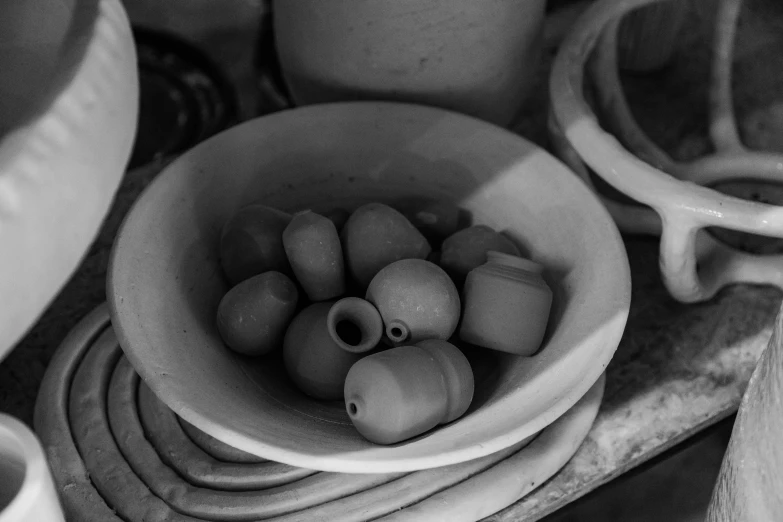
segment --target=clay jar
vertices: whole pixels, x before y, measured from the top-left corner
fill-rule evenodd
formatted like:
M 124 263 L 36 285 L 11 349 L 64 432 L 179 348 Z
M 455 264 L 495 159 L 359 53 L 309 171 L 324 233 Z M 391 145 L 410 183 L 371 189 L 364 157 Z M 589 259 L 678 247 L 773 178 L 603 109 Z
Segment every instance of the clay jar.
M 217 313 L 217 327 L 224 342 L 233 350 L 244 355 L 257 356 L 268 353 L 281 346 L 288 325 L 296 311 L 298 299 L 298 291 L 293 281 L 280 272 L 270 271 L 247 279 L 230 289 L 221 300 Z
M 490 251 L 487 263 L 471 271 L 465 283 L 464 292 L 464 308 L 459 333 L 460 340 L 479 346 L 523 356 L 531 356 L 539 349 L 544 335 L 551 308 L 552 292 L 541 276 L 544 267 L 527 259 L 498 252 Z
M 344 263 L 340 240 L 336 227 L 330 219 L 310 211 L 304 211 L 294 215 L 291 221 L 285 229 L 282 237 L 283 245 L 294 275 L 311 301 L 323 301 L 341 296 L 345 291 Z
M 295 102 L 299 105 L 357 99 L 388 99 L 435 105 L 465 113 L 503 125 L 509 123 L 531 91 L 538 67 L 540 51 L 540 35 L 546 0 L 328 0 L 300 0 L 292 1 L 275 1 L 273 10 L 276 44 L 284 77 Z
M 474 383 L 472 370 L 465 356 L 456 347 L 443 340 L 428 340 L 417 344 L 390 349 L 366 357 L 353 366 L 346 377 L 344 395 L 348 414 L 356 429 L 367 439 L 378 444 L 393 444 L 423 433 L 440 424 L 451 422 L 464 414 L 473 399 Z
M 460 298 L 456 287 L 445 271 L 433 263 L 419 259 L 405 259 L 393 263 L 385 267 L 374 277 L 367 290 L 366 299 L 375 305 L 382 317 L 387 338 L 395 345 L 415 343 L 427 339 L 448 339 L 456 329 L 460 316 Z
M 293 319 L 286 333 L 283 346 L 284 365 L 289 376 L 301 391 L 314 398 L 324 400 L 342 400 L 345 377 L 353 364 L 378 345 L 382 335 L 383 327 L 380 315 L 373 305 L 359 298 L 347 297 L 334 303 L 328 302 L 315 303 L 305 308 Z
M 242 208 L 223 225 L 220 241 L 220 260 L 222 268 L 230 283 L 234 285 L 252 276 L 269 271 L 277 271 L 290 274 L 290 267 L 283 247 L 282 234 L 291 220 L 291 214 L 260 204 L 253 204 Z
M 458 286 L 462 284 L 470 271 L 485 263 L 488 251 L 496 251 L 514 255 L 521 255 L 515 244 L 508 238 L 485 225 L 476 225 L 459 231 L 448 237 L 442 244 L 439 264 L 452 278 Z
M 360 207 L 353 212 L 342 229 L 341 236 L 346 261 L 351 275 L 361 289 L 366 289 L 373 277 L 384 267 L 398 260 L 413 258 L 424 259 L 431 253 L 431 247 L 426 239 L 408 220 L 403 214 L 387 205 L 379 203 L 370 203 Z

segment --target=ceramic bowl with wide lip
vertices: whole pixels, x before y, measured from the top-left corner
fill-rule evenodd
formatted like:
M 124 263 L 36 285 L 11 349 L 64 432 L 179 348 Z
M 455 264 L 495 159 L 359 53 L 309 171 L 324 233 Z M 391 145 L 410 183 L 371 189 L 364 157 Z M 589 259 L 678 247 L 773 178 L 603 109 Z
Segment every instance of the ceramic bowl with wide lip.
M 147 188 L 127 217 L 114 244 L 106 291 L 114 327 L 127 358 L 156 395 L 181 417 L 212 436 L 239 449 L 280 462 L 320 470 L 351 473 L 403 472 L 442 466 L 481 457 L 535 435 L 569 409 L 598 380 L 617 348 L 627 319 L 630 297 L 630 278 L 627 257 L 618 230 L 598 200 L 580 180 L 554 157 L 513 133 L 476 119 L 435 108 L 387 102 L 348 102 L 293 109 L 247 122 L 205 141 L 178 158 Z M 362 438 L 349 421 L 343 403 L 320 403 L 299 393 L 287 379 L 280 356 L 246 359 L 225 348 L 215 326 L 216 307 L 228 288 L 218 262 L 218 238 L 223 223 L 242 206 L 258 201 L 290 212 L 308 208 L 317 211 L 340 207 L 350 210 L 370 201 L 390 202 L 422 197 L 454 202 L 471 213 L 475 222 L 509 234 L 532 258 L 546 267 L 545 277 L 555 292 L 547 339 L 537 356 L 524 358 L 477 350 L 476 391 L 471 407 L 462 418 L 411 440 L 388 446 L 375 445 Z
M 138 87 L 135 50 L 127 17 L 119 0 L 27 0 L 0 3 L 0 203 L 0 295 L 4 296 L 0 312 L 0 361 L 10 351 L 69 278 L 97 233 L 120 183 L 131 150 L 138 112 Z

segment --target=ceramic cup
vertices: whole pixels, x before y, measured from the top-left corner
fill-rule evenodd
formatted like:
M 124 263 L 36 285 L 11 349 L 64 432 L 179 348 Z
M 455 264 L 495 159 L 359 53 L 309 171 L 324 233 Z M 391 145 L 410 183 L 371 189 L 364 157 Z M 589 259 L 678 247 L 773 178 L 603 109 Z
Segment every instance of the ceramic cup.
M 731 90 L 731 71 L 733 39 L 741 1 L 720 0 L 716 21 L 721 30 L 717 31 L 710 94 L 710 136 L 717 152 L 690 163 L 676 162 L 647 137 L 633 118 L 620 86 L 617 69 L 617 30 L 623 16 L 635 9 L 666 0 L 600 0 L 589 7 L 564 41 L 554 64 L 550 80 L 551 105 L 550 124 L 552 143 L 558 154 L 588 185 L 593 186 L 590 170 L 619 191 L 640 204 L 627 203 L 603 195 L 602 200 L 623 232 L 660 235 L 660 266 L 664 283 L 673 297 L 686 303 L 708 300 L 724 286 L 735 283 L 773 284 L 783 289 L 783 255 L 752 255 L 720 241 L 704 228 L 713 227 L 783 239 L 783 208 L 730 196 L 708 187 L 722 181 L 746 178 L 769 182 L 779 182 L 783 155 L 749 150 L 740 142 L 733 113 Z M 597 110 L 593 110 L 586 101 L 582 87 L 587 76 L 594 82 Z
M 541 50 L 540 36 L 544 16 L 545 0 L 330 0 L 285 0 L 272 2 L 276 44 L 284 77 L 294 101 L 297 105 L 358 99 L 395 100 L 427 104 L 455 110 L 503 125 L 509 124 L 532 89 Z
M 0 414 L 0 522 L 25 522 L 36 521 L 57 522 L 65 520 L 42 447 L 34 433 L 25 425 L 11 416 Z

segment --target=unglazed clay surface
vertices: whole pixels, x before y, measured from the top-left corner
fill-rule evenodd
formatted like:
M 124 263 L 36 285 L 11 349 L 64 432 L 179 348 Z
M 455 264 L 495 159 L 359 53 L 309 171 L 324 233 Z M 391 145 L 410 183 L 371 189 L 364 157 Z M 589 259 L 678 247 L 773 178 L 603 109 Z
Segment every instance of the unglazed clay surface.
M 560 162 L 520 137 L 481 121 L 432 108 L 380 102 L 358 102 L 297 108 L 242 124 L 197 146 L 176 160 L 153 182 L 126 219 L 112 253 L 108 290 L 114 326 L 129 361 L 159 398 L 184 419 L 209 434 L 244 451 L 289 464 L 333 471 L 361 473 L 409 471 L 473 460 L 512 445 L 549 425 L 586 393 L 606 367 L 620 339 L 628 313 L 630 290 L 627 258 L 618 233 L 607 212 L 585 186 Z M 280 359 L 269 358 L 256 362 L 240 358 L 221 346 L 214 324 L 214 309 L 227 288 L 219 267 L 215 245 L 221 224 L 240 208 L 255 201 L 289 212 L 303 209 L 356 208 L 371 201 L 390 202 L 406 197 L 424 197 L 452 202 L 472 213 L 474 221 L 504 232 L 557 275 L 548 343 L 534 359 L 487 361 L 493 378 L 478 380 L 473 403 L 465 416 L 404 445 L 381 447 L 368 442 L 355 431 L 344 410 L 307 398 L 288 383 Z

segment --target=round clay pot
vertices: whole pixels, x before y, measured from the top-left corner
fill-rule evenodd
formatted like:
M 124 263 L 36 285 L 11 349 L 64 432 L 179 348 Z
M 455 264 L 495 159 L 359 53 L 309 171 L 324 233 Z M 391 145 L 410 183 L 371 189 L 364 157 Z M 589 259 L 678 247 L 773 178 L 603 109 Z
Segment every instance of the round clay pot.
M 395 345 L 415 343 L 427 339 L 448 339 L 454 332 L 460 319 L 460 297 L 456 287 L 445 271 L 433 263 L 420 259 L 405 259 L 393 263 L 385 267 L 374 277 L 367 290 L 366 299 L 375 305 L 380 313 L 384 323 L 387 338 Z
M 352 365 L 378 344 L 382 334 L 382 323 L 379 315 L 371 305 L 358 298 L 345 298 L 336 303 L 328 302 L 315 303 L 302 310 L 292 321 L 286 333 L 283 346 L 284 365 L 289 376 L 301 391 L 314 398 L 324 400 L 342 400 L 345 377 Z
M 440 424 L 449 422 L 459 417 L 467 410 L 473 395 L 473 375 L 467 359 L 456 347 L 444 341 L 429 341 L 424 344 L 398 347 L 371 355 L 357 362 L 350 370 L 346 378 L 344 394 L 347 412 L 357 430 L 367 439 L 378 444 L 392 444 L 421 434 Z
M 310 211 L 304 211 L 294 215 L 291 221 L 285 229 L 282 236 L 283 245 L 294 275 L 312 302 L 323 301 L 340 297 L 345 291 L 345 280 L 343 255 L 339 236 L 335 225 L 330 219 Z
M 65 520 L 49 469 L 46 456 L 36 435 L 24 424 L 13 417 L 0 413 L 0 522 L 25 522 L 32 521 L 61 522 Z
M 464 308 L 459 333 L 460 339 L 471 344 L 523 356 L 531 356 L 538 350 L 543 339 L 551 308 L 552 292 L 541 276 L 543 269 L 541 265 L 520 257 L 492 251 L 488 255 L 488 262 L 469 273 L 464 289 Z
M 359 99 L 398 100 L 439 106 L 461 112 L 503 125 L 510 122 L 531 90 L 539 64 L 541 30 L 546 0 L 491 0 L 479 2 L 471 0 L 297 0 L 275 2 L 273 8 L 276 43 L 285 80 L 296 104 L 308 104 Z
M 230 283 L 234 285 L 255 275 L 274 270 L 285 273 L 292 273 L 283 245 L 282 235 L 292 218 L 290 214 L 262 204 L 244 206 L 224 224 L 220 240 L 220 260 L 222 268 Z
M 492 250 L 514 255 L 521 255 L 515 244 L 508 238 L 489 227 L 485 225 L 477 225 L 458 231 L 442 242 L 439 264 L 460 287 L 470 271 L 485 263 L 487 259 L 487 252 Z
M 224 342 L 234 351 L 251 356 L 259 356 L 270 352 L 281 346 L 288 325 L 296 311 L 298 300 L 298 291 L 293 281 L 280 272 L 270 271 L 250 278 L 240 283 L 228 291 L 219 304 L 217 314 L 217 327 Z
M 431 248 L 427 240 L 410 222 L 403 214 L 387 205 L 379 203 L 370 203 L 360 207 L 353 212 L 342 229 L 341 237 L 347 264 L 354 280 L 364 290 L 376 274 L 384 267 L 398 260 L 414 258 L 423 259 L 429 255 Z

